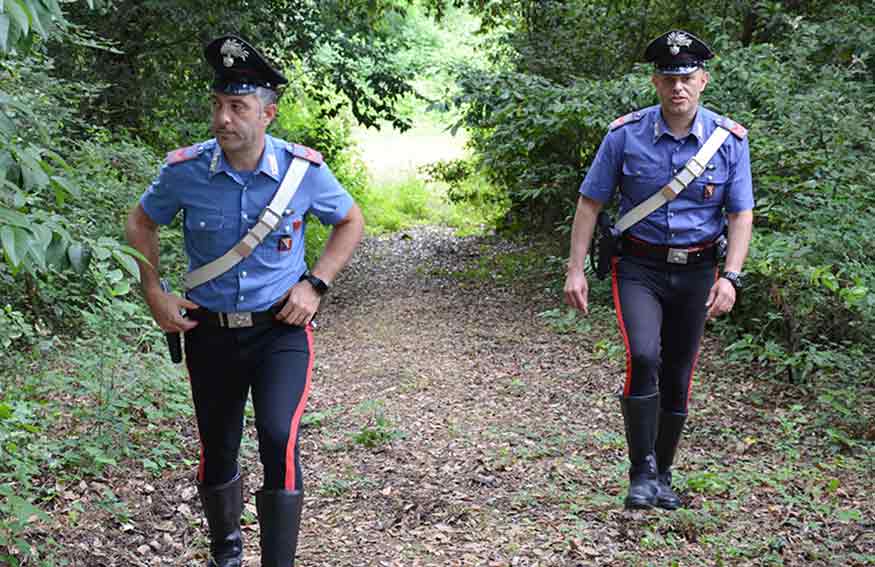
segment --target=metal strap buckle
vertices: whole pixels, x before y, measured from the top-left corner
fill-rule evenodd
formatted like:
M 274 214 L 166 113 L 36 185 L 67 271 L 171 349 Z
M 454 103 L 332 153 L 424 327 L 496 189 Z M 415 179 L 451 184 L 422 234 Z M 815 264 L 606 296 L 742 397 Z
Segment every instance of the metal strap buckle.
M 238 312 L 236 313 L 226 313 L 220 314 L 220 321 L 224 318 L 223 326 L 230 328 L 244 328 L 253 326 L 252 316 L 251 312 Z
M 687 163 L 684 167 L 694 176 L 694 178 L 698 177 L 706 170 L 706 166 L 700 163 L 694 155 Z
M 688 250 L 682 249 L 669 248 L 667 256 L 667 262 L 675 264 L 688 264 Z

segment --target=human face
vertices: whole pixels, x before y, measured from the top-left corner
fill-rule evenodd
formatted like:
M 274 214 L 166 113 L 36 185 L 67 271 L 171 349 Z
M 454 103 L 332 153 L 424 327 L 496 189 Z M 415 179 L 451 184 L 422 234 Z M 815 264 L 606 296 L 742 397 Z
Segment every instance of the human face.
M 700 95 L 704 90 L 710 78 L 709 74 L 700 68 L 687 75 L 665 75 L 653 74 L 652 80 L 661 103 L 661 107 L 664 114 L 671 117 L 686 117 L 690 118 L 695 115 L 698 107 Z
M 237 154 L 255 151 L 260 152 L 263 145 L 264 135 L 267 127 L 275 116 L 276 108 L 275 104 L 263 105 L 256 95 L 252 94 L 242 95 L 228 95 L 220 93 L 213 93 L 212 100 L 212 131 L 224 153 Z

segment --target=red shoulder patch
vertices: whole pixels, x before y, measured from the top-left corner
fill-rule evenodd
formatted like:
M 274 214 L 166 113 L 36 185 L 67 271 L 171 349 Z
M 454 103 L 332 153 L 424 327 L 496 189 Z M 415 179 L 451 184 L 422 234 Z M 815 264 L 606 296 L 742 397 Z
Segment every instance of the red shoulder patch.
M 740 139 L 743 139 L 747 134 L 747 129 L 741 125 L 736 122 L 730 130 L 730 131 Z
M 185 147 L 169 152 L 166 157 L 166 163 L 170 165 L 190 160 L 198 156 L 200 152 L 199 149 L 199 145 L 196 144 L 191 146 Z
M 727 129 L 740 140 L 745 138 L 748 132 L 748 130 L 740 124 L 732 120 L 728 118 L 724 118 L 723 125 Z
M 311 162 L 317 165 L 321 165 L 323 162 L 323 157 L 321 153 L 311 148 L 297 144 L 289 144 L 289 149 L 294 156 Z
M 614 120 L 609 126 L 609 130 L 614 130 L 624 125 L 629 123 L 636 122 L 641 119 L 643 115 L 641 111 L 637 111 L 629 113 Z

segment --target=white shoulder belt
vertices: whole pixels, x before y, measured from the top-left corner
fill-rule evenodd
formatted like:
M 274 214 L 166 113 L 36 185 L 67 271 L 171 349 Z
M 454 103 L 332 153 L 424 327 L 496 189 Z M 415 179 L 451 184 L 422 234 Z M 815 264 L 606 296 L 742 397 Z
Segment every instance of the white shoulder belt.
M 183 280 L 185 291 L 190 290 L 225 273 L 251 254 L 256 247 L 278 226 L 284 211 L 291 202 L 311 164 L 308 160 L 296 157 L 295 156 L 272 200 L 260 214 L 257 222 L 239 242 L 222 256 L 186 274 Z
M 705 171 L 707 164 L 730 134 L 728 129 L 718 126 L 696 154 L 691 158 L 674 178 L 665 186 L 629 211 L 616 223 L 615 228 L 622 233 L 668 202 L 673 200 L 691 183 Z

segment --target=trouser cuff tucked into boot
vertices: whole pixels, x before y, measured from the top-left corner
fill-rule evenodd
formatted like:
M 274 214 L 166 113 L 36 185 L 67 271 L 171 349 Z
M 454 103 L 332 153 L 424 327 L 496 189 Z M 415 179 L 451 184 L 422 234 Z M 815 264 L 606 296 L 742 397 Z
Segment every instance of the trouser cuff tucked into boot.
M 303 501 L 303 491 L 271 490 L 261 490 L 256 493 L 256 502 L 260 527 L 261 557 L 261 567 L 290 567 L 294 565 Z
M 626 509 L 650 508 L 656 505 L 658 492 L 656 472 L 656 462 L 654 451 L 659 405 L 659 397 L 657 393 L 649 396 L 624 397 L 620 399 L 624 421 L 630 461 L 630 482 L 629 491 L 624 503 Z
M 211 557 L 206 567 L 241 567 L 243 543 L 240 528 L 240 519 L 242 511 L 242 483 L 239 472 L 232 480 L 224 484 L 216 486 L 197 485 L 200 497 L 209 528 L 211 545 L 210 544 Z
M 659 428 L 655 446 L 655 450 L 659 483 L 658 486 L 657 507 L 672 510 L 679 508 L 681 504 L 680 499 L 671 487 L 671 469 L 687 417 L 687 413 L 680 413 L 661 411 L 659 418 Z

